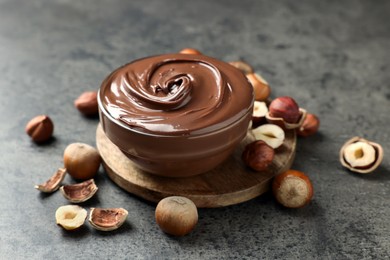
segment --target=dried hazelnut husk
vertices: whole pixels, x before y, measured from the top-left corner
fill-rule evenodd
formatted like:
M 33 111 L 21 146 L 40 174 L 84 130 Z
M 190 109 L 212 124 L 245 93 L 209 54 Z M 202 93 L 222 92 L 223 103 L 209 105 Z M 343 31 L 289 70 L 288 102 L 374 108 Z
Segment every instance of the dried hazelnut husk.
M 83 143 L 72 143 L 65 148 L 64 155 L 64 165 L 70 175 L 74 178 L 78 180 L 86 180 L 94 177 L 98 171 L 101 163 L 101 158 L 99 152 L 93 147 L 87 144 Z
M 304 119 L 302 124 L 299 128 L 297 132 L 298 135 L 304 137 L 306 137 L 314 134 L 317 133 L 318 130 L 320 125 L 320 121 L 316 115 L 309 113 L 307 113 L 305 118 Z
M 249 74 L 254 72 L 252 67 L 247 63 L 243 61 L 232 61 L 228 63 L 241 71 L 245 74 Z
M 155 211 L 155 218 L 157 223 L 161 230 L 168 234 L 176 236 L 183 236 L 189 233 L 193 230 L 196 225 L 198 221 L 198 213 L 196 205 L 190 199 L 180 196 L 170 196 L 172 197 L 167 197 L 161 200 L 158 204 Z
M 87 217 L 87 211 L 81 207 L 77 205 L 67 205 L 59 207 L 56 211 L 55 216 L 57 225 L 61 225 L 64 229 L 69 230 L 73 230 L 77 229 L 83 225 Z
M 89 221 L 90 223 L 95 229 L 103 231 L 110 231 L 118 229 L 125 221 L 128 215 L 128 211 L 122 208 L 91 208 L 91 210 L 89 216 Z
M 30 120 L 27 124 L 25 128 L 26 133 L 30 136 L 33 141 L 39 143 L 47 141 L 51 138 L 54 130 L 54 125 L 51 119 L 46 115 L 39 115 Z
M 179 53 L 184 54 L 195 54 L 199 55 L 202 54 L 199 50 L 192 48 L 186 48 L 182 49 Z
M 255 100 L 260 101 L 266 101 L 270 95 L 271 91 L 271 89 L 268 83 L 263 77 L 256 73 L 250 73 L 246 75 L 246 76 L 249 82 L 250 82 L 254 89 Z
M 91 116 L 99 114 L 98 113 L 98 112 L 97 91 L 88 91 L 83 93 L 74 101 L 74 105 L 80 112 L 86 116 Z
M 373 172 L 381 163 L 383 159 L 383 148 L 378 143 L 372 142 L 360 137 L 353 137 L 344 144 L 340 150 L 339 158 L 342 165 L 350 170 L 354 172 L 365 174 Z
M 259 140 L 251 143 L 246 146 L 242 154 L 242 159 L 246 165 L 256 171 L 263 171 L 267 169 L 271 164 L 274 158 L 274 153 L 275 155 L 274 149 L 261 140 Z
M 43 184 L 35 185 L 35 188 L 41 191 L 41 192 L 50 193 L 51 193 L 57 190 L 60 186 L 60 185 L 64 178 L 66 174 L 66 169 L 64 168 L 59 168 L 53 176 Z
M 69 200 L 70 202 L 75 203 L 79 203 L 87 201 L 89 199 L 97 192 L 98 188 L 95 183 L 93 179 L 92 179 L 76 184 L 62 186 L 60 189 L 65 198 Z

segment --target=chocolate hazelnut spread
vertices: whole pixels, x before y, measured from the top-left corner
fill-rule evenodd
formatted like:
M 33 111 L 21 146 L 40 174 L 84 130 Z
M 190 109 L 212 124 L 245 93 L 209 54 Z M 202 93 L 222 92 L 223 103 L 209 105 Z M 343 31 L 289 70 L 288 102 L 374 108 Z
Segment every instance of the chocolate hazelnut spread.
M 246 115 L 253 105 L 253 89 L 243 73 L 229 64 L 207 56 L 201 55 L 177 54 L 165 54 L 136 60 L 119 68 L 110 74 L 103 82 L 99 93 L 102 107 L 111 117 L 138 131 L 155 134 L 170 135 L 195 135 L 209 133 L 223 128 L 239 120 Z

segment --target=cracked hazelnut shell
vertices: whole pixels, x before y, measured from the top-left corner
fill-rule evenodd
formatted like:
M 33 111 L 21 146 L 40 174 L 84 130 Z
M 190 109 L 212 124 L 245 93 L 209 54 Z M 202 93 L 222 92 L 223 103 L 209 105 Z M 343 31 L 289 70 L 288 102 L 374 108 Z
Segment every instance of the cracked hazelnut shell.
M 59 207 L 56 211 L 55 216 L 56 220 L 56 224 L 61 226 L 62 227 L 67 230 L 73 230 L 77 229 L 83 225 L 84 224 L 87 217 L 87 211 L 81 207 L 77 205 L 67 205 Z
M 378 143 L 372 142 L 360 137 L 353 137 L 344 144 L 340 150 L 339 157 L 341 164 L 345 167 L 351 171 L 364 174 L 370 173 L 374 171 L 381 163 L 383 159 L 383 148 Z
M 309 178 L 302 172 L 290 169 L 290 170 L 276 176 L 272 183 L 272 189 L 275 199 L 281 204 L 286 207 L 291 208 L 300 208 L 306 206 L 311 200 L 313 196 L 313 187 L 311 182 Z
M 39 115 L 30 120 L 27 124 L 25 128 L 26 133 L 30 136 L 33 141 L 37 143 L 41 143 L 47 141 L 52 137 L 54 129 L 54 125 L 51 119 L 46 115 Z
M 89 216 L 89 223 L 96 229 L 102 231 L 110 231 L 118 229 L 125 221 L 128 215 L 128 211 L 122 208 L 91 208 Z
M 57 190 L 60 186 L 60 185 L 64 178 L 66 174 L 66 169 L 64 168 L 59 168 L 53 176 L 43 184 L 35 185 L 35 188 L 41 191 L 41 192 L 50 193 L 51 193 Z
M 69 185 L 65 185 L 60 188 L 61 191 L 64 197 L 68 200 L 73 203 L 79 203 L 84 202 L 88 200 L 97 192 L 98 188 L 95 183 L 93 179 L 91 179 L 80 183 Z
M 155 213 L 155 218 L 157 223 L 161 230 L 168 234 L 175 236 L 183 236 L 191 232 L 194 228 L 198 221 L 198 213 L 196 205 L 189 199 L 184 197 L 178 196 L 173 196 L 162 199 L 159 203 L 156 208 Z
M 86 180 L 94 177 L 98 171 L 101 163 L 101 159 L 100 155 L 97 150 L 93 147 L 87 144 L 83 143 L 72 143 L 65 148 L 64 155 L 64 165 L 70 175 L 74 178 L 80 180 Z
M 271 165 L 274 158 L 274 153 L 275 155 L 274 149 L 272 148 L 263 141 L 259 140 L 260 141 L 255 141 L 247 145 L 244 150 L 242 154 L 242 159 L 247 166 L 256 171 L 263 171 L 265 170 Z

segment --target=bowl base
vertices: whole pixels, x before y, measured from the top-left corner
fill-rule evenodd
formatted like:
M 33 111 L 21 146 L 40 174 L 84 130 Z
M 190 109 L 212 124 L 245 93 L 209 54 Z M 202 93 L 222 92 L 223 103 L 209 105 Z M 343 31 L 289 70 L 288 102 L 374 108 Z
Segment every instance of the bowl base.
M 133 162 L 124 155 L 108 138 L 99 123 L 96 133 L 96 144 L 102 158 L 104 168 L 110 179 L 120 187 L 129 192 L 150 201 L 157 203 L 165 197 L 174 195 L 187 197 L 193 201 L 197 207 L 204 208 L 210 208 L 227 206 L 245 202 L 258 196 L 269 190 L 270 182 L 275 175 L 289 169 L 293 162 L 296 149 L 296 134 L 294 130 L 286 131 L 286 139 L 282 147 L 277 149 L 274 160 L 268 170 L 261 172 L 255 172 L 247 168 L 243 163 L 241 159 L 241 154 L 246 144 L 255 141 L 251 135 L 247 135 L 230 158 L 216 168 L 203 174 L 190 177 L 180 178 L 175 178 L 163 177 L 148 173 L 135 166 Z

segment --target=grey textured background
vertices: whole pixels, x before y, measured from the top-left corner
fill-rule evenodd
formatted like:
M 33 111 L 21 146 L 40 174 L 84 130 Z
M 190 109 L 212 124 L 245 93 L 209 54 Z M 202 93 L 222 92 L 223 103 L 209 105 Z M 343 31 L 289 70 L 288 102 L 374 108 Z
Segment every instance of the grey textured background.
M 390 165 L 388 154 L 390 150 L 389 125 L 390 115 L 390 1 L 156 1 L 139 1 L 0 0 L 0 246 L 0 259 L 228 259 L 390 259 Z M 82 206 L 125 207 L 129 212 L 128 220 L 118 231 L 109 233 L 96 232 L 88 224 L 78 232 L 67 232 L 56 226 L 54 218 L 55 209 L 67 203 L 60 193 L 43 196 L 32 187 L 46 180 L 62 163 L 62 152 L 69 143 L 80 141 L 94 145 L 97 119 L 85 119 L 73 108 L 73 100 L 83 91 L 98 88 L 104 77 L 115 68 L 131 60 L 155 54 L 175 52 L 185 47 L 194 47 L 206 54 L 227 61 L 243 58 L 266 78 L 272 86 L 272 96 L 292 95 L 302 107 L 320 116 L 321 122 L 320 134 L 306 139 L 299 139 L 296 160 L 292 168 L 306 172 L 313 181 L 315 192 L 313 202 L 303 209 L 291 210 L 283 208 L 268 194 L 239 205 L 224 208 L 199 210 L 199 222 L 194 232 L 184 238 L 173 238 L 162 233 L 154 222 L 154 205 L 124 192 L 108 179 L 101 168 L 96 181 L 100 189 L 96 197 Z M 342 168 L 338 161 L 338 152 L 345 140 L 357 135 L 381 143 L 386 152 L 381 168 L 370 175 L 353 174 Z M 39 146 L 33 143 L 24 132 L 25 124 L 37 114 L 48 114 L 55 122 L 55 138 L 51 143 Z M 68 176 L 64 183 L 73 183 Z

